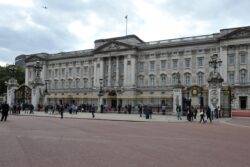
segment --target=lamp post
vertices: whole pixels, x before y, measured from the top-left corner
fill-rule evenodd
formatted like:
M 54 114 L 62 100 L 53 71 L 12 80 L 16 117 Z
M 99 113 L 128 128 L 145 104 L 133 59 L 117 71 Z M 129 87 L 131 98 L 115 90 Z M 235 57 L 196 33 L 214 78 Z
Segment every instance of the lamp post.
M 47 94 L 48 94 L 48 86 L 49 80 L 45 80 L 45 89 L 44 93 Z
M 209 66 L 213 68 L 214 72 L 213 70 L 213 73 L 216 73 L 218 67 L 220 67 L 222 63 L 221 59 L 218 59 L 218 54 L 213 54 L 215 55 L 211 56 L 211 60 L 209 62 Z
M 218 106 L 222 105 L 221 104 L 221 92 L 222 82 L 224 81 L 222 77 L 217 69 L 221 66 L 222 62 L 221 59 L 218 59 L 218 54 L 213 54 L 209 62 L 209 66 L 214 70 L 212 71 L 211 71 L 208 78 L 209 90 L 209 105 L 213 112 Z
M 36 61 L 36 63 L 33 67 L 36 75 L 35 82 L 39 83 L 41 81 L 40 74 L 42 70 L 43 67 L 42 66 L 40 62 L 41 61 Z
M 102 97 L 104 92 L 103 91 L 103 80 L 101 77 L 99 80 L 99 90 L 98 95 L 99 105 L 98 106 L 99 110 L 98 108 L 99 112 L 102 112 L 101 105 L 102 105 L 102 101 L 101 97 Z
M 13 65 L 9 65 L 7 68 L 9 71 L 12 79 L 13 78 L 15 77 L 16 67 L 14 64 Z

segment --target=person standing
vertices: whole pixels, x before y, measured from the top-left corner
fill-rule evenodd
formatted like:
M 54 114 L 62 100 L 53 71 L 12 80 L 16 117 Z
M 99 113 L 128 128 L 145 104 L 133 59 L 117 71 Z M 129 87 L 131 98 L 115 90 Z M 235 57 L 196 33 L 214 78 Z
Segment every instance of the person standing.
M 34 107 L 31 103 L 29 107 L 30 107 L 30 114 L 34 114 Z
M 207 119 L 211 120 L 210 121 L 210 124 L 212 122 L 211 111 L 210 107 L 208 105 L 207 108 L 207 112 L 206 110 Z
M 181 109 L 180 105 L 178 105 L 176 106 L 177 118 L 178 120 L 182 120 L 181 115 Z
M 142 105 L 139 105 L 138 107 L 138 111 L 141 118 L 142 116 L 143 109 Z
M 143 110 L 144 110 L 145 118 L 148 119 L 149 119 L 149 110 L 147 105 L 144 105 Z
M 3 103 L 1 109 L 2 107 L 2 114 L 1 121 L 6 121 L 8 116 L 9 108 L 10 108 L 8 104 L 7 103 L 6 101 L 4 104 Z
M 152 119 L 153 110 L 152 105 L 150 105 L 148 106 L 149 112 L 149 119 Z
M 95 118 L 95 105 L 93 103 L 91 108 L 92 118 Z
M 164 103 L 161 108 L 162 112 L 162 115 L 165 115 L 166 113 L 166 105 Z
M 63 105 L 61 105 L 59 106 L 59 110 L 61 117 L 61 119 L 63 119 L 64 109 Z
M 196 120 L 197 113 L 198 111 L 196 106 L 194 109 L 194 119 Z

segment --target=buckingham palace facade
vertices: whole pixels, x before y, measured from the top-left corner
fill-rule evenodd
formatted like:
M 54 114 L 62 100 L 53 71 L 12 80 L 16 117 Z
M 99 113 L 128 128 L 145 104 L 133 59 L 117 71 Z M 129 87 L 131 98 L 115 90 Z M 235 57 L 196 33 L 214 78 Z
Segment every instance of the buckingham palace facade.
M 240 27 L 238 28 L 222 29 L 217 33 L 206 35 L 156 41 L 149 42 L 145 42 L 135 35 L 129 35 L 120 37 L 104 39 L 99 39 L 94 42 L 95 45 L 93 49 L 68 52 L 63 52 L 55 54 L 41 53 L 26 55 L 25 66 L 26 66 L 25 79 L 25 84 L 30 87 L 35 74 L 33 68 L 34 63 L 38 61 L 42 63 L 42 67 L 41 77 L 47 88 L 48 94 L 44 95 L 44 103 L 50 104 L 61 103 L 74 103 L 78 104 L 87 103 L 98 103 L 100 86 L 104 91 L 101 102 L 115 108 L 119 105 L 124 105 L 149 104 L 156 106 L 166 105 L 171 109 L 173 101 L 173 89 L 178 81 L 177 74 L 179 75 L 182 87 L 183 98 L 192 100 L 192 105 L 207 105 L 208 97 L 208 84 L 207 80 L 210 72 L 209 62 L 210 58 L 213 54 L 217 54 L 222 61 L 219 71 L 224 80 L 221 107 L 231 107 L 237 109 L 250 109 L 250 27 Z M 100 78 L 103 82 L 101 86 Z M 232 105 L 229 105 L 231 100 Z

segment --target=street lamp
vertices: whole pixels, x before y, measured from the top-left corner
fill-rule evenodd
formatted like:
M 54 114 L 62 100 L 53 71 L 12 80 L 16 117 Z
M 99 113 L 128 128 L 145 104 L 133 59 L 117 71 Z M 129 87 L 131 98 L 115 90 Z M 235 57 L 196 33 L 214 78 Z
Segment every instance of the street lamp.
M 215 73 L 217 68 L 221 66 L 222 62 L 221 59 L 218 59 L 218 54 L 213 54 L 213 56 L 211 56 L 211 60 L 209 62 L 209 66 L 213 68 L 214 69 L 214 73 Z
M 45 89 L 44 93 L 47 94 L 48 94 L 48 86 L 49 80 L 45 80 Z
M 103 80 L 101 77 L 99 80 L 99 90 L 98 94 L 99 102 L 99 111 L 102 112 L 101 108 L 102 102 L 101 96 L 102 97 L 104 93 L 103 88 Z
M 7 68 L 9 71 L 12 78 L 14 78 L 15 77 L 16 67 L 14 64 L 13 65 L 9 65 Z

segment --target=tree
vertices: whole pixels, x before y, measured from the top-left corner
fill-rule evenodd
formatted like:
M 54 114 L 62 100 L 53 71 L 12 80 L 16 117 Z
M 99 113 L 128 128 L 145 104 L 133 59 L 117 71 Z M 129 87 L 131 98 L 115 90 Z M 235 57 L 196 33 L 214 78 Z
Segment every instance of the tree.
M 4 67 L 1 67 L 0 65 L 0 95 L 2 95 L 7 92 L 7 88 L 5 84 L 5 82 L 9 80 L 10 79 L 12 75 L 10 70 L 9 70 L 8 66 Z M 19 85 L 23 84 L 25 81 L 25 69 L 22 67 L 17 66 L 15 71 L 14 73 L 14 77 L 16 78 Z

